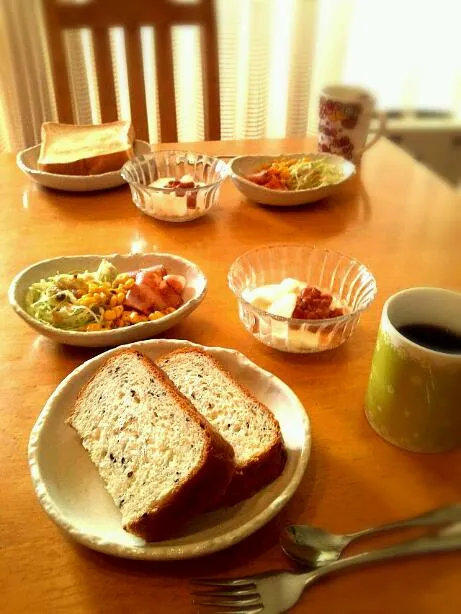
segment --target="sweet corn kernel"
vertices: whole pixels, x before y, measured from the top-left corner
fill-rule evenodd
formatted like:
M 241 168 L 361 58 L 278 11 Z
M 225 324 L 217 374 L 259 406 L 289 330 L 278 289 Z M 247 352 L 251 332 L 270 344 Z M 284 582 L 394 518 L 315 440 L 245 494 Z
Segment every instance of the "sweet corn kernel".
M 117 316 L 116 312 L 114 310 L 110 309 L 105 311 L 103 317 L 105 321 L 110 321 L 114 320 Z
M 137 323 L 145 321 L 147 321 L 147 317 L 135 311 L 132 311 L 130 314 L 130 322 L 134 324 Z
M 126 273 L 121 273 L 117 275 L 113 283 L 114 286 L 118 284 L 122 284 L 128 280 L 129 279 L 129 275 Z
M 101 304 L 101 302 L 105 302 L 101 300 L 101 298 L 100 293 L 95 293 L 91 295 L 90 295 L 92 302 L 97 305 Z
M 139 314 L 135 311 L 125 311 L 122 317 L 131 323 L 136 319 Z
M 121 317 L 122 321 L 127 322 L 129 322 L 130 321 L 131 313 L 133 312 L 127 311 L 123 311 Z M 135 312 L 132 313 L 136 313 L 137 312 Z
M 135 283 L 135 279 L 133 278 L 129 278 L 124 284 L 124 288 L 127 289 L 131 288 Z
M 123 314 L 124 310 L 123 306 L 122 305 L 118 305 L 114 308 L 115 314 L 116 312 L 116 317 L 118 318 Z
M 110 298 L 110 307 L 112 308 L 116 307 L 118 303 L 116 295 L 112 295 Z
M 135 323 L 139 322 L 139 315 L 138 313 L 133 311 L 133 312 L 130 313 L 130 322 Z
M 149 313 L 148 319 L 151 321 L 153 321 L 163 317 L 164 314 L 160 311 L 155 311 L 150 314 Z
M 125 298 L 125 293 L 123 292 L 118 292 L 116 296 L 117 300 L 117 303 L 120 305 L 124 302 Z
M 93 296 L 89 295 L 85 295 L 80 299 L 78 300 L 78 304 L 84 305 L 88 307 L 93 306 L 96 302 L 95 298 Z
M 91 323 L 86 326 L 86 331 L 88 332 L 97 331 L 101 330 L 101 326 L 100 324 L 95 322 L 96 323 Z

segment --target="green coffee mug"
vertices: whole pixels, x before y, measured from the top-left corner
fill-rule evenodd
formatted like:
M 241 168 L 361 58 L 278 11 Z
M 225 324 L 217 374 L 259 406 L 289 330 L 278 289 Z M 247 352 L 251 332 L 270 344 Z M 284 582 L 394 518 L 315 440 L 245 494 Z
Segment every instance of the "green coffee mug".
M 407 450 L 422 452 L 436 452 L 448 450 L 461 445 L 461 353 L 450 353 L 429 348 L 412 341 L 399 332 L 399 328 L 411 324 L 427 324 L 444 328 L 461 336 L 461 293 L 437 288 L 422 287 L 405 290 L 394 295 L 387 300 L 384 306 L 373 358 L 365 405 L 366 416 L 376 432 L 389 442 Z

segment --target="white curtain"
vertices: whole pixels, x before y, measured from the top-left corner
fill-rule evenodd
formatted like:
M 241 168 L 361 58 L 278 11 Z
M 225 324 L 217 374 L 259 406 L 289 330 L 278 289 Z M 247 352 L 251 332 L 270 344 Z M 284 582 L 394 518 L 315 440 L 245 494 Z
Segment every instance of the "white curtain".
M 461 119 L 461 55 L 456 47 L 461 20 L 461 2 L 455 0 L 257 0 L 216 0 L 218 25 L 222 128 L 222 139 L 301 136 L 316 128 L 317 101 L 320 88 L 327 83 L 353 83 L 372 88 L 382 108 L 403 113 L 418 110 L 449 112 Z M 39 142 L 41 121 L 57 119 L 45 39 L 41 0 L 0 0 L 0 150 L 16 150 Z M 195 27 L 177 26 L 172 31 L 179 141 L 192 141 L 204 138 L 199 33 Z M 79 123 L 100 122 L 99 105 L 90 32 L 83 30 L 66 34 L 73 106 Z M 141 32 L 149 117 L 149 135 L 152 142 L 158 141 L 158 112 L 154 52 L 154 28 L 144 27 Z M 118 111 L 121 118 L 130 117 L 129 99 L 122 27 L 111 30 L 112 49 L 117 65 L 116 88 Z
M 321 86 L 328 82 L 342 82 L 358 84 L 370 88 L 377 96 L 381 109 L 409 114 L 417 111 L 450 113 L 457 119 L 461 119 L 461 55 L 459 51 L 459 29 L 461 25 L 461 2 L 457 0 L 319 0 L 320 8 L 316 31 L 317 37 L 312 89 L 317 94 Z M 310 110 L 310 123 L 316 111 L 315 105 Z

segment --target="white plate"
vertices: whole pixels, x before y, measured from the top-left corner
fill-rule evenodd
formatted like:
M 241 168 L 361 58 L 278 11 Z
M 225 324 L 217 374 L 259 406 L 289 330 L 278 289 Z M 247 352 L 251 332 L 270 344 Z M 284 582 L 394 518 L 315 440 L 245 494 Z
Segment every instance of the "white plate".
M 45 187 L 52 188 L 58 190 L 83 192 L 109 189 L 126 184 L 120 173 L 121 169 L 97 175 L 65 175 L 46 172 L 38 169 L 37 164 L 40 153 L 40 144 L 24 150 L 18 153 L 16 159 L 18 167 L 34 181 Z M 150 153 L 151 149 L 149 143 L 141 140 L 135 140 L 134 145 L 134 154 L 137 156 L 144 154 Z
M 275 376 L 261 369 L 237 351 L 221 348 L 207 348 L 184 341 L 172 340 L 151 340 L 127 346 L 138 349 L 153 359 L 186 345 L 205 349 L 218 359 L 233 375 L 271 409 L 279 422 L 287 450 L 287 461 L 282 475 L 271 484 L 251 498 L 236 505 L 199 516 L 183 528 L 180 537 L 161 542 L 149 543 L 122 530 L 120 514 L 73 429 L 65 424 L 78 392 L 99 367 L 115 350 L 110 350 L 86 362 L 67 376 L 50 397 L 42 411 L 31 433 L 29 444 L 29 463 L 35 490 L 41 504 L 53 520 L 79 542 L 93 549 L 125 558 L 153 560 L 184 559 L 200 556 L 224 549 L 242 540 L 272 519 L 293 495 L 303 476 L 310 452 L 310 423 L 302 404 L 290 388 Z
M 321 200 L 337 192 L 341 185 L 356 173 L 356 168 L 353 163 L 337 155 L 325 153 L 298 153 L 296 154 L 262 155 L 254 155 L 240 156 L 233 159 L 230 164 L 231 178 L 237 189 L 249 199 L 262 204 L 277 206 L 288 206 L 301 205 Z M 247 176 L 258 171 L 266 164 L 271 164 L 274 160 L 300 158 L 305 156 L 315 158 L 319 157 L 326 158 L 341 171 L 342 179 L 333 185 L 319 188 L 300 190 L 274 190 L 260 186 L 246 179 Z
M 207 281 L 202 271 L 192 262 L 176 255 L 165 253 L 147 253 L 124 255 L 115 254 L 109 255 L 88 255 L 60 257 L 38 262 L 22 270 L 13 280 L 9 289 L 9 301 L 15 312 L 38 332 L 58 342 L 76 346 L 93 347 L 107 347 L 151 338 L 174 326 L 195 310 L 202 301 L 206 293 Z M 121 273 L 149 267 L 159 264 L 164 264 L 169 274 L 183 275 L 186 279 L 186 286 L 183 292 L 184 304 L 172 313 L 154 321 L 144 322 L 117 329 L 105 331 L 86 332 L 62 330 L 41 322 L 27 313 L 24 304 L 27 291 L 31 284 L 58 273 L 95 271 L 103 258 L 108 259 Z

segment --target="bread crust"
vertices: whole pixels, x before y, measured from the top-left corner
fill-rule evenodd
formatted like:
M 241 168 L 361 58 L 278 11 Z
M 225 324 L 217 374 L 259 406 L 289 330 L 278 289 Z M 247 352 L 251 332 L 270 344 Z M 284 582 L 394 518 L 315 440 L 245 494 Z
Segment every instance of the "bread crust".
M 133 157 L 133 149 L 130 147 L 125 150 L 77 160 L 65 163 L 36 163 L 39 169 L 46 172 L 63 175 L 82 176 L 87 176 L 101 174 L 120 170 L 125 163 Z
M 207 421 L 174 385 L 164 372 L 160 369 L 147 357 L 137 350 L 124 349 L 113 354 L 96 372 L 79 393 L 72 412 L 67 421 L 73 427 L 73 419 L 79 409 L 79 405 L 88 387 L 97 375 L 123 354 L 133 356 L 142 361 L 153 377 L 169 390 L 183 411 L 195 422 L 200 425 L 206 441 L 201 460 L 194 470 L 165 497 L 159 505 L 153 506 L 139 517 L 124 525 L 124 529 L 148 541 L 162 540 L 171 536 L 192 516 L 217 506 L 224 497 L 235 469 L 233 449 L 211 426 Z
M 244 499 L 248 498 L 273 481 L 283 472 L 287 456 L 279 424 L 270 409 L 258 400 L 251 391 L 237 382 L 231 373 L 226 369 L 210 354 L 200 348 L 186 347 L 174 351 L 160 358 L 156 362 L 162 369 L 162 364 L 174 355 L 193 354 L 199 354 L 211 361 L 215 368 L 228 377 L 234 385 L 240 389 L 248 399 L 257 404 L 275 431 L 275 435 L 271 446 L 260 454 L 253 457 L 243 466 L 237 466 L 221 505 L 231 506 Z

